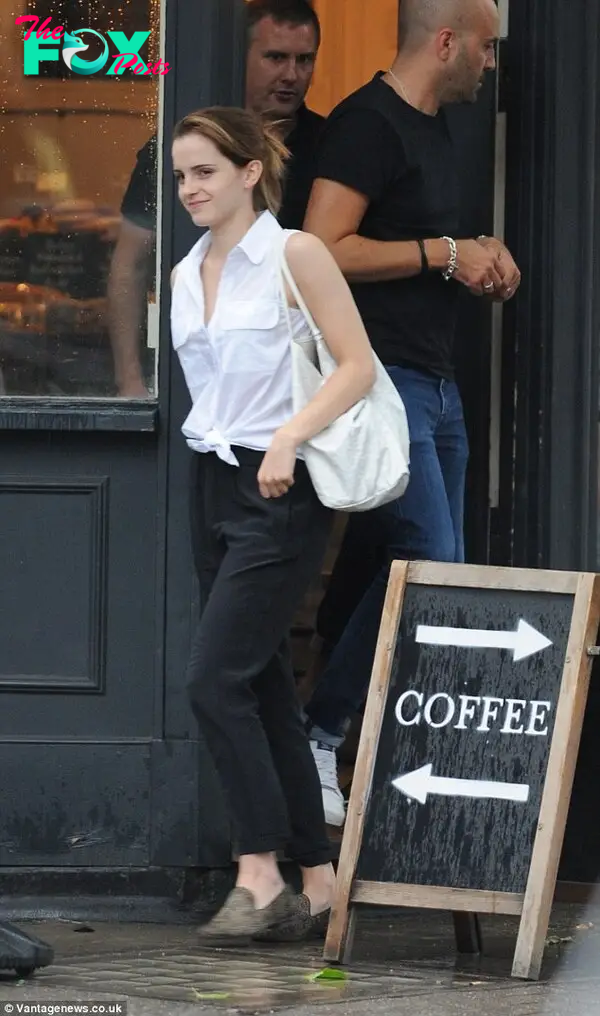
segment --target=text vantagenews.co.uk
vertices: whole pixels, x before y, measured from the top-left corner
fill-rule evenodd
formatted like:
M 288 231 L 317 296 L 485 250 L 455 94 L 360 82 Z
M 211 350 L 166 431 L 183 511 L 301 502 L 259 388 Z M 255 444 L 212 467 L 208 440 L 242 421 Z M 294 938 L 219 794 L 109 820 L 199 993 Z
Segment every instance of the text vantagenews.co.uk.
M 92 1002 L 80 1003 L 76 1001 L 14 1002 L 0 1001 L 0 1016 L 33 1016 L 33 1014 L 44 1014 L 44 1016 L 62 1016 L 62 1014 L 83 1014 L 83 1016 L 109 1016 L 114 1013 L 118 1016 L 127 1016 L 127 1002 Z

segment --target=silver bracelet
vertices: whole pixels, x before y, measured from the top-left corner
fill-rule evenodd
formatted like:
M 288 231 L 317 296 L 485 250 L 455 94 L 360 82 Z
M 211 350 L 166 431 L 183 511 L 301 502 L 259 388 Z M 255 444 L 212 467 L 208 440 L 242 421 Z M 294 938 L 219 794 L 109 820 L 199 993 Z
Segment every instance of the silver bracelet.
M 443 274 L 443 278 L 448 281 L 452 278 L 458 267 L 457 257 L 458 255 L 456 241 L 450 237 L 445 236 L 441 238 L 449 243 L 450 251 L 450 255 L 447 267 Z

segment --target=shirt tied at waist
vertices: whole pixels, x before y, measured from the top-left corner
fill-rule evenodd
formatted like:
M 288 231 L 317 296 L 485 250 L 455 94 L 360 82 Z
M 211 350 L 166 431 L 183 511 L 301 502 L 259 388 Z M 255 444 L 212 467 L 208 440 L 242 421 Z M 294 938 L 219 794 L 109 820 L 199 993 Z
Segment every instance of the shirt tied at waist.
M 193 436 L 193 432 L 186 431 L 185 424 L 182 430 L 187 439 L 188 445 L 192 450 L 203 453 L 214 451 L 222 461 L 234 466 L 239 466 L 239 462 L 232 450 L 229 441 L 214 427 L 209 430 L 205 435 L 202 441 Z

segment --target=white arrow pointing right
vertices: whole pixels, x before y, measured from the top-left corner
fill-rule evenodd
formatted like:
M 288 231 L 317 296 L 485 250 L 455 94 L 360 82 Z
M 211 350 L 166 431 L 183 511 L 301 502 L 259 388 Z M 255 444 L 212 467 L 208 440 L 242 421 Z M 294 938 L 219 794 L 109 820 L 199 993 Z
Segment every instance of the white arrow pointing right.
M 552 645 L 552 641 L 522 619 L 518 623 L 516 631 L 504 631 L 481 629 L 455 628 L 450 627 L 419 625 L 416 632 L 416 642 L 421 644 L 454 646 L 469 648 L 495 648 L 512 650 L 514 662 L 519 661 L 538 653 Z

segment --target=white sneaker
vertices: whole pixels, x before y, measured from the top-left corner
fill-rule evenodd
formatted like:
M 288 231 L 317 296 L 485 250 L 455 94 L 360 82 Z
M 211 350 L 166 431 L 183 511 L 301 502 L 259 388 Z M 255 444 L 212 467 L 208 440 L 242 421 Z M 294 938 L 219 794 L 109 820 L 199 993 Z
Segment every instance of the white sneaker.
M 340 827 L 344 824 L 346 815 L 345 810 L 345 800 L 339 787 L 337 775 L 337 759 L 335 749 L 315 740 L 311 740 L 310 745 L 317 768 L 321 785 L 326 824 L 335 827 Z

